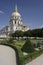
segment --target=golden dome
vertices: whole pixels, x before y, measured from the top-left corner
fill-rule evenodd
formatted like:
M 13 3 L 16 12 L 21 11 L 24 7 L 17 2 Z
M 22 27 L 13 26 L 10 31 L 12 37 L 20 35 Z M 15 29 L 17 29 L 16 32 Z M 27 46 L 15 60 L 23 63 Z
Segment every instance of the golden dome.
M 21 17 L 20 13 L 18 11 L 17 4 L 15 7 L 14 13 L 13 11 L 12 16 L 20 16 Z
M 14 12 L 13 11 L 12 16 L 20 16 L 21 18 L 21 16 L 18 12 Z

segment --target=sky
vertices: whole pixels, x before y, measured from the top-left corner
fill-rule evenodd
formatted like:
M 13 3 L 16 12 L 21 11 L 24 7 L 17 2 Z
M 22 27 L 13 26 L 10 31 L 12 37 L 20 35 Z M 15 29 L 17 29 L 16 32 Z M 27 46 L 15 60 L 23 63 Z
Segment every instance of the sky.
M 17 4 L 19 12 L 21 15 L 23 23 L 27 24 L 27 26 L 31 29 L 39 28 L 43 27 L 43 0 L 0 0 L 0 28 L 1 30 L 4 26 L 9 25 L 10 18 L 12 14 L 13 10 L 14 12 L 15 6 Z

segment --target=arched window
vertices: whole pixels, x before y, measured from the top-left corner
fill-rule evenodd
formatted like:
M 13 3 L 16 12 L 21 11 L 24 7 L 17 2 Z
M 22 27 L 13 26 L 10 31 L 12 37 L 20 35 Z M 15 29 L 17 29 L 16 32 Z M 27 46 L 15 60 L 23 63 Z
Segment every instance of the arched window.
M 16 25 L 16 20 L 15 23 Z

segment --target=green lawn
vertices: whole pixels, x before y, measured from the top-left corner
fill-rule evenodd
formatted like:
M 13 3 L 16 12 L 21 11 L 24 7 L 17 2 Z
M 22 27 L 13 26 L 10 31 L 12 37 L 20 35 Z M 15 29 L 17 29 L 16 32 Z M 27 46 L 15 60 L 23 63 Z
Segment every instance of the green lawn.
M 14 43 L 12 45 L 16 47 L 18 51 L 21 63 L 20 61 L 20 63 L 23 64 L 25 56 L 24 58 L 24 56 L 22 51 L 21 50 L 22 46 L 25 44 L 25 40 L 22 40 L 18 41 L 14 41 Z
M 13 46 L 15 46 L 18 50 L 19 55 L 21 63 L 21 65 L 23 65 L 24 62 L 26 62 L 26 60 L 30 58 L 28 54 L 28 56 L 24 56 L 22 51 L 21 50 L 22 46 L 24 45 L 26 40 L 21 40 L 19 41 L 14 41 Z M 40 42 L 41 40 L 34 39 L 30 39 L 31 42 Z M 37 56 L 39 55 L 38 53 Z M 37 53 L 37 52 L 36 51 L 36 53 Z M 34 54 L 33 53 L 33 55 L 34 55 Z
M 38 39 L 32 39 L 29 41 L 34 42 L 40 42 L 42 40 Z
M 30 62 L 30 58 L 31 59 L 29 54 L 26 56 L 24 56 L 22 50 L 21 49 L 23 45 L 24 45 L 26 40 L 18 40 L 20 41 L 15 40 L 14 41 L 11 45 L 15 46 L 17 48 L 19 55 L 21 65 L 22 65 L 29 60 Z M 40 56 L 39 52 L 34 52 L 36 53 L 30 54 L 34 56 L 34 58 L 38 56 L 39 54 Z M 40 42 L 41 40 L 34 39 L 30 39 L 31 42 Z

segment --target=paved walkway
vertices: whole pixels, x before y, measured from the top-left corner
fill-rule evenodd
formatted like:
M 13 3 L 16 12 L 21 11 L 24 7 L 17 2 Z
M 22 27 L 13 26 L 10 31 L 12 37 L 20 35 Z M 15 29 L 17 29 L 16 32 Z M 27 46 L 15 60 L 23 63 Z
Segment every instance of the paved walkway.
M 7 46 L 1 45 L 0 46 L 0 65 L 17 65 L 16 60 L 16 56 L 15 51 L 11 48 Z
M 27 65 L 43 65 L 43 54 L 41 55 L 32 61 L 26 64 Z

